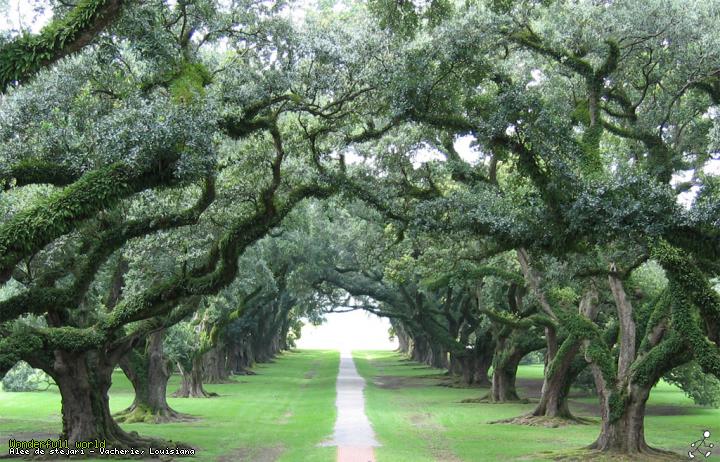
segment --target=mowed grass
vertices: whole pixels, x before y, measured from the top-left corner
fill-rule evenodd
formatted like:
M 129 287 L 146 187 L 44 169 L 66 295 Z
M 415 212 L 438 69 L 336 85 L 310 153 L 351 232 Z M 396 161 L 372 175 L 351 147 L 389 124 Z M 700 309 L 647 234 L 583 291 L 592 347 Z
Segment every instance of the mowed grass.
M 473 461 L 517 460 L 538 461 L 575 454 L 580 461 L 585 454 L 576 450 L 592 442 L 600 429 L 595 413 L 596 398 L 573 396 L 570 406 L 577 415 L 596 418 L 596 424 L 549 428 L 487 423 L 496 420 L 521 415 L 531 410 L 535 403 L 497 405 L 460 403 L 463 399 L 481 397 L 488 390 L 477 388 L 452 388 L 440 385 L 447 382 L 441 371 L 419 365 L 391 352 L 364 351 L 353 353 L 359 371 L 367 380 L 366 409 L 382 447 L 377 449 L 378 462 Z M 196 416 L 196 421 L 161 425 L 141 424 L 123 425 L 126 430 L 190 444 L 199 450 L 194 460 L 226 462 L 236 461 L 326 462 L 335 461 L 335 448 L 317 446 L 331 436 L 336 415 L 334 403 L 339 354 L 332 351 L 299 351 L 283 354 L 274 363 L 257 366 L 257 376 L 239 377 L 234 383 L 206 386 L 221 397 L 209 399 L 168 399 L 176 410 Z M 648 408 L 646 434 L 650 445 L 682 453 L 707 428 L 720 437 L 720 410 L 697 407 L 675 387 L 661 382 L 653 391 Z M 56 437 L 60 430 L 60 400 L 56 389 L 44 392 L 26 393 L 0 393 L 0 454 L 7 454 L 7 438 L 21 439 Z M 523 397 L 536 396 L 542 377 L 542 366 L 521 366 L 519 373 L 519 392 Z M 113 411 L 122 410 L 131 403 L 133 395 L 130 385 L 121 373 L 115 373 L 110 405 Z M 168 388 L 172 392 L 179 385 L 179 377 L 173 377 Z
M 208 391 L 219 393 L 219 397 L 208 399 L 191 399 L 169 398 L 170 404 L 175 410 L 198 417 L 197 421 L 156 425 L 143 423 L 123 425 L 124 430 L 190 444 L 198 450 L 195 458 L 186 460 L 227 462 L 238 461 L 287 461 L 330 462 L 335 460 L 335 448 L 317 446 L 331 436 L 336 415 L 335 402 L 336 393 L 335 388 L 339 365 L 339 353 L 334 351 L 300 351 L 284 353 L 272 363 L 260 365 L 254 369 L 259 375 L 238 377 L 234 383 L 205 386 Z M 0 392 L 0 455 L 8 455 L 7 438 L 22 439 L 57 437 L 61 429 L 60 396 L 55 388 L 44 392 L 20 393 Z M 112 412 L 120 411 L 131 404 L 133 397 L 132 387 L 122 373 L 118 372 L 113 375 L 113 386 L 110 391 Z M 179 376 L 173 376 L 168 387 L 170 393 L 179 387 Z
M 576 415 L 595 418 L 596 424 L 551 428 L 504 424 L 488 424 L 492 421 L 517 416 L 533 410 L 536 399 L 526 404 L 463 404 L 461 399 L 482 397 L 488 389 L 474 388 L 451 388 L 439 385 L 447 382 L 440 370 L 432 369 L 407 360 L 394 352 L 360 351 L 353 354 L 360 374 L 366 378 L 366 410 L 382 447 L 376 449 L 378 462 L 466 461 L 471 462 L 506 460 L 539 461 L 575 454 L 580 461 L 588 454 L 575 451 L 593 442 L 599 433 L 599 419 L 593 407 L 597 402 L 596 397 L 571 397 L 571 409 Z M 720 410 L 696 406 L 676 387 L 661 382 L 652 392 L 645 424 L 648 443 L 652 446 L 687 454 L 689 443 L 700 438 L 703 430 L 708 429 L 718 436 L 716 447 L 720 441 Z M 520 367 L 518 380 L 520 397 L 536 394 L 541 384 L 543 370 L 542 365 Z

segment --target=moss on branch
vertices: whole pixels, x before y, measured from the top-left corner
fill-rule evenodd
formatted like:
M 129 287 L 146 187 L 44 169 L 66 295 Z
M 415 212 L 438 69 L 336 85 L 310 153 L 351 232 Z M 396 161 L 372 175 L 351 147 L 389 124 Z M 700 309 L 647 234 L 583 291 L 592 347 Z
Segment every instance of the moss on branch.
M 720 324 L 720 296 L 711 285 L 706 275 L 699 270 L 688 253 L 664 241 L 659 241 L 652 245 L 652 255 L 664 268 L 669 281 L 668 288 L 672 305 L 671 317 L 673 326 L 683 340 L 684 344 L 693 352 L 694 356 L 705 372 L 720 377 L 720 333 L 717 328 Z M 705 329 L 700 328 L 703 324 Z
M 0 180 L 3 190 L 8 190 L 14 187 L 20 187 L 32 184 L 49 184 L 57 186 L 65 186 L 75 181 L 79 178 L 78 172 L 65 166 L 55 164 L 48 162 L 37 160 L 25 160 L 11 166 L 0 168 Z
M 65 327 L 40 329 L 36 332 L 44 338 L 44 343 L 51 349 L 61 349 L 73 351 L 85 351 L 99 348 L 112 341 L 115 334 L 124 326 L 133 322 L 141 321 L 140 326 L 134 331 L 134 335 L 140 335 L 169 325 L 168 320 L 178 321 L 191 312 L 187 305 L 180 309 L 175 309 L 180 301 L 196 296 L 208 295 L 216 292 L 233 281 L 238 269 L 238 257 L 244 249 L 264 236 L 270 229 L 279 224 L 298 202 L 308 197 L 328 197 L 335 190 L 314 185 L 299 188 L 292 192 L 284 203 L 270 211 L 260 208 L 253 215 L 238 220 L 223 236 L 210 254 L 217 259 L 204 266 L 203 272 L 195 272 L 190 275 L 177 276 L 152 286 L 137 295 L 126 298 L 117 305 L 109 315 L 88 328 Z
M 10 298 L 0 303 L 0 322 L 8 321 L 29 313 L 40 315 L 50 311 L 70 310 L 78 306 L 89 288 L 97 272 L 109 256 L 131 239 L 151 234 L 163 230 L 185 226 L 197 223 L 201 215 L 214 200 L 215 195 L 214 178 L 209 178 L 206 182 L 202 195 L 193 207 L 176 213 L 150 217 L 119 224 L 90 237 L 92 242 L 88 251 L 80 257 L 74 268 L 71 268 L 47 278 L 40 276 L 44 281 L 44 285 L 34 287 L 16 296 Z M 75 277 L 74 284 L 65 288 L 56 288 L 50 286 L 60 278 L 65 276 L 71 272 Z
M 87 45 L 118 16 L 124 0 L 80 0 L 68 14 L 61 18 L 54 20 L 37 35 L 24 34 L 14 40 L 0 49 L 0 92 L 4 92 L 8 85 L 26 80 L 44 67 L 49 65 L 68 55 L 78 51 Z
M 172 153 L 166 167 L 159 171 L 155 169 L 144 172 L 136 172 L 125 164 L 117 163 L 87 173 L 70 185 L 38 203 L 34 206 L 15 215 L 0 226 L 0 283 L 8 280 L 15 265 L 24 258 L 32 255 L 57 238 L 75 229 L 80 222 L 113 205 L 122 199 L 134 193 L 172 180 L 171 172 L 177 155 Z
M 52 309 L 64 309 L 72 307 L 74 300 L 66 289 L 39 287 L 23 292 L 0 303 L 0 322 L 4 322 L 12 320 L 26 314 L 32 314 L 41 315 Z
M 0 378 L 4 377 L 7 372 L 18 362 L 22 360 L 27 360 L 29 356 L 43 349 L 43 342 L 41 337 L 24 331 L 22 332 L 15 332 L 0 339 Z
M 534 326 L 543 326 L 556 328 L 558 327 L 556 323 L 546 315 L 539 314 L 535 314 L 522 318 L 514 316 L 512 314 L 485 308 L 479 311 L 487 316 L 492 320 L 506 326 L 516 329 L 528 329 Z
M 713 287 L 708 277 L 701 271 L 687 252 L 665 241 L 661 241 L 652 246 L 652 255 L 663 267 L 669 280 L 672 299 L 674 304 L 682 304 L 696 306 L 706 326 L 705 332 L 708 337 L 720 347 L 720 295 Z

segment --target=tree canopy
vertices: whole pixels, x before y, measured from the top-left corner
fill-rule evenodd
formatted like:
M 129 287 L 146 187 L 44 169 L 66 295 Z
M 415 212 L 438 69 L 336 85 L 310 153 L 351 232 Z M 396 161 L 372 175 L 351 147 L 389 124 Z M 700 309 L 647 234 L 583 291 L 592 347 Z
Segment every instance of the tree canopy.
M 75 3 L 48 1 L 52 19 L 38 32 L 7 33 L 0 38 L 0 376 L 22 361 L 48 374 L 61 388 L 65 437 L 77 441 L 104 438 L 121 447 L 149 442 L 122 430 L 110 414 L 107 395 L 113 369 L 120 364 L 136 390 L 136 403 L 120 418 L 160 421 L 176 417 L 164 401 L 168 362 L 184 373 L 182 396 L 204 396 L 202 380 L 219 381 L 291 346 L 304 318 L 320 323 L 325 312 L 361 309 L 389 318 L 404 350 L 418 360 L 448 369 L 466 384 L 491 383 L 488 401 L 516 401 L 515 374 L 522 357 L 541 350 L 546 362 L 542 398 L 532 415 L 513 419 L 514 424 L 548 418 L 574 419 L 565 402 L 570 386 L 589 369 L 602 408 L 602 430 L 592 448 L 626 453 L 655 452 L 645 442 L 642 421 L 650 389 L 664 376 L 707 404 L 717 383 L 692 380 L 697 371 L 720 378 L 720 180 L 720 39 L 715 1 L 626 1 L 321 2 L 297 18 L 298 5 L 240 0 L 119 1 L 82 0 Z

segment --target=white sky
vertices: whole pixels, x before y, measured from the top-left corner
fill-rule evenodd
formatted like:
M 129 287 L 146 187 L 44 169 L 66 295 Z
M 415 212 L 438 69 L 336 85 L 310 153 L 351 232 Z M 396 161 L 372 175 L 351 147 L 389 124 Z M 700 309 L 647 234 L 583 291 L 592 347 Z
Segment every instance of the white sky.
M 297 343 L 298 348 L 309 349 L 331 349 L 343 351 L 352 350 L 392 350 L 398 347 L 397 340 L 390 342 L 388 331 L 390 327 L 389 321 L 366 312 L 360 310 L 346 313 L 334 313 L 326 316 L 327 322 L 319 326 L 305 325 L 302 330 L 301 337 Z
M 0 30 L 21 29 L 28 29 L 36 34 L 51 18 L 50 14 L 36 15 L 32 10 L 32 6 L 25 1 L 17 0 L 0 0 Z

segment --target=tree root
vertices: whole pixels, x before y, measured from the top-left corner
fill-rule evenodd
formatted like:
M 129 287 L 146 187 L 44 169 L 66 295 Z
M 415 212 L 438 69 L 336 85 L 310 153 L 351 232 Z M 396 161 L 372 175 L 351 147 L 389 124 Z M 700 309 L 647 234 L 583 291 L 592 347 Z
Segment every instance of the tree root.
M 196 393 L 192 393 L 188 391 L 180 390 L 176 390 L 172 395 L 173 397 L 180 398 L 211 398 L 220 396 L 217 393 L 204 391 Z
M 604 451 L 593 449 L 587 448 L 569 451 L 555 452 L 550 451 L 543 455 L 552 460 L 567 462 L 593 461 L 600 462 L 656 462 L 688 460 L 687 456 L 683 456 L 673 452 L 650 447 L 638 453 L 626 453 L 618 451 Z
M 170 408 L 155 410 L 145 407 L 134 405 L 122 411 L 113 416 L 116 422 L 121 423 L 139 423 L 137 422 L 160 424 L 160 423 L 181 422 L 185 422 L 192 421 L 197 419 L 191 415 L 180 413 Z
M 461 379 L 454 377 L 442 377 L 437 385 L 437 386 L 450 388 L 467 389 L 472 389 L 489 388 L 491 385 L 487 383 L 474 382 L 469 384 Z M 427 377 L 436 378 L 431 376 Z
M 472 398 L 464 399 L 459 402 L 464 403 L 487 404 L 526 404 L 531 402 L 527 399 L 515 399 L 499 401 L 492 399 L 492 397 L 489 393 L 480 398 Z
M 540 426 L 548 428 L 555 428 L 573 425 L 584 425 L 596 423 L 594 420 L 575 416 L 561 417 L 536 416 L 532 414 L 527 414 L 521 416 L 493 421 L 489 422 L 489 424 L 510 424 L 517 425 Z
M 257 375 L 257 372 L 255 372 L 249 369 L 244 368 L 233 372 L 233 375 Z

